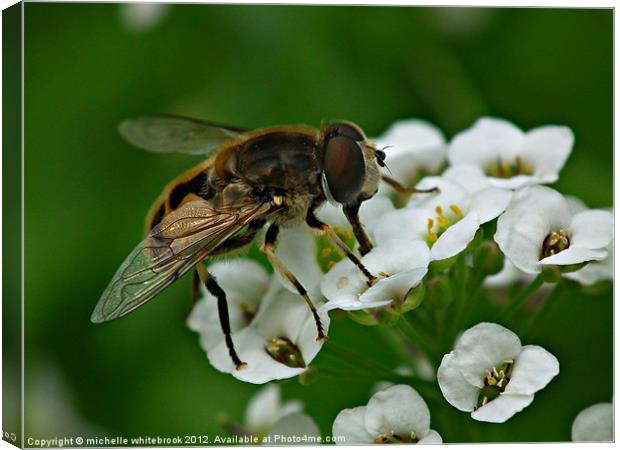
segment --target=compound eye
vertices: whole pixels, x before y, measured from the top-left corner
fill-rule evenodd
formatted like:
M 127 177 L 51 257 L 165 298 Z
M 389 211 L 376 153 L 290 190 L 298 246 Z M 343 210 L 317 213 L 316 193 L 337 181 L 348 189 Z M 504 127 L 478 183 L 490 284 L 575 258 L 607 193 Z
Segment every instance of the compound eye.
M 325 180 L 329 191 L 327 194 L 331 196 L 337 202 L 343 204 L 349 204 L 354 202 L 358 196 L 364 184 L 366 172 L 364 156 L 361 148 L 356 141 L 347 136 L 340 135 L 329 139 L 325 148 L 323 167 Z

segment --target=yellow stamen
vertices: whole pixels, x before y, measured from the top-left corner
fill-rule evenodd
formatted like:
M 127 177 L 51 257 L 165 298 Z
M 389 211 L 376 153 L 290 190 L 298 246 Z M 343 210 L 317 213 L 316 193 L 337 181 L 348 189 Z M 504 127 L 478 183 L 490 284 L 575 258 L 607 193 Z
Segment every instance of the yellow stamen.
M 441 206 L 437 205 L 439 206 L 436 206 L 435 211 L 438 216 L 441 217 L 443 213 L 443 211 L 441 207 Z
M 456 205 L 455 204 L 451 204 L 450 207 L 451 211 L 459 218 L 462 218 L 463 216 L 461 209 Z
M 431 231 L 432 233 L 432 229 L 434 225 L 434 220 L 431 218 L 429 218 L 427 222 L 427 228 L 430 234 Z
M 438 224 L 440 228 L 444 229 L 448 228 L 449 224 L 447 220 L 443 216 L 439 216 L 438 219 Z

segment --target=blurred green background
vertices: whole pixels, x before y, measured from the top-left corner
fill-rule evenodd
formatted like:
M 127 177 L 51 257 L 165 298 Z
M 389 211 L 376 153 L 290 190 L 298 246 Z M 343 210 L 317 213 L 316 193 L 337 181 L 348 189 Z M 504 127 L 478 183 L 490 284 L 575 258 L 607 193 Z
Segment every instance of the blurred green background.
M 578 196 L 594 208 L 612 205 L 612 10 L 490 9 L 443 9 L 439 8 L 173 5 L 151 28 L 130 26 L 118 4 L 25 4 L 25 105 L 26 435 L 39 438 L 63 435 L 196 435 L 222 433 L 214 417 L 221 411 L 240 421 L 247 401 L 259 388 L 212 369 L 194 334 L 183 324 L 189 307 L 189 278 L 185 278 L 144 308 L 121 320 L 98 327 L 88 322 L 91 311 L 120 262 L 141 238 L 144 214 L 165 183 L 200 160 L 182 155 L 160 156 L 130 148 L 115 132 L 118 122 L 133 115 L 163 112 L 176 113 L 251 127 L 291 123 L 319 124 L 321 120 L 343 118 L 359 123 L 371 137 L 380 134 L 395 120 L 411 117 L 427 118 L 451 136 L 484 114 L 506 117 L 525 129 L 548 123 L 566 124 L 576 132 L 576 146 L 555 188 Z M 570 426 L 575 415 L 588 404 L 612 399 L 612 290 L 589 296 L 576 288 L 558 302 L 537 342 L 559 358 L 562 372 L 525 411 L 502 425 L 477 423 L 445 404 L 431 405 L 433 425 L 447 441 L 558 441 L 570 439 Z M 282 384 L 285 399 L 301 398 L 326 436 L 339 410 L 367 403 L 372 381 L 318 378 L 311 386 L 302 386 L 294 379 Z M 344 317 L 334 318 L 329 339 L 391 367 L 397 363 L 376 329 L 357 325 Z

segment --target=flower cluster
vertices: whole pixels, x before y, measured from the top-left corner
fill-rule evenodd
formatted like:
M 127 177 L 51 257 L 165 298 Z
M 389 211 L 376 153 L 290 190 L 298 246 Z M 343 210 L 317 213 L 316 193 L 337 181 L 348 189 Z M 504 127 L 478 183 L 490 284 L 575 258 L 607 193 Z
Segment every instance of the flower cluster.
M 613 213 L 608 209 L 588 209 L 583 202 L 545 185 L 556 182 L 573 148 L 573 132 L 565 126 L 543 126 L 524 132 L 506 120 L 484 117 L 448 141 L 438 129 L 420 120 L 399 121 L 374 143 L 386 153 L 384 173 L 404 186 L 427 192 L 408 195 L 392 192 L 387 184 L 360 208 L 360 219 L 374 247 L 359 260 L 374 277 L 372 281 L 349 259 L 342 256 L 325 236 L 316 236 L 303 225 L 283 232 L 276 252 L 316 302 L 325 331 L 329 327 L 330 314 L 346 316 L 363 325 L 384 327 L 391 343 L 405 339 L 405 350 L 414 349 L 405 360 L 406 371 L 379 371 L 376 382 L 388 373 L 398 382 L 376 392 L 366 406 L 342 410 L 333 423 L 334 437 L 342 436 L 345 443 L 442 442 L 438 433 L 430 429 L 430 410 L 418 391 L 425 394 L 429 383 L 443 403 L 470 414 L 475 421 L 504 422 L 534 402 L 535 393 L 546 387 L 559 372 L 560 363 L 548 350 L 536 345 L 522 345 L 521 339 L 529 341 L 544 319 L 543 311 L 565 285 L 607 285 L 613 278 Z M 194 309 L 187 324 L 201 335 L 200 342 L 213 366 L 244 381 L 258 384 L 305 374 L 324 343 L 317 340 L 313 317 L 289 281 L 278 274 L 271 275 L 255 261 L 241 259 L 211 264 L 210 271 L 228 295 L 233 339 L 246 368 L 236 371 L 229 357 L 219 325 L 216 300 L 207 292 Z M 327 203 L 317 212 L 320 219 L 330 225 L 345 244 L 355 253 L 357 246 L 351 226 L 340 209 Z M 523 304 L 543 286 L 550 295 L 534 312 L 524 311 Z M 573 427 L 573 439 L 587 439 L 591 418 L 578 416 Z M 485 293 L 485 288 L 496 290 L 510 287 L 516 294 L 493 301 Z M 313 373 L 330 370 L 313 364 Z M 485 317 L 486 322 L 472 322 L 473 317 Z M 596 432 L 604 441 L 609 435 Z

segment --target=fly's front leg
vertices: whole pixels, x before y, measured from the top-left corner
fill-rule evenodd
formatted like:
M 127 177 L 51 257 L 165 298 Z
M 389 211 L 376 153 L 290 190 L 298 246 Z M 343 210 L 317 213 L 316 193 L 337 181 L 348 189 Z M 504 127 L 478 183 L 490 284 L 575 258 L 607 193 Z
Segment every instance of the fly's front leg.
M 367 279 L 367 283 L 370 287 L 376 282 L 377 278 L 371 274 L 358 257 L 354 254 L 329 225 L 322 222 L 316 217 L 313 210 L 309 208 L 306 219 L 306 223 L 312 228 L 319 231 L 327 236 L 330 241 L 337 247 L 339 251 L 358 267 Z
M 222 331 L 225 337 L 225 341 L 231 358 L 237 370 L 241 369 L 247 365 L 246 363 L 241 361 L 237 354 L 232 341 L 228 307 L 226 295 L 222 288 L 218 285 L 215 279 L 208 272 L 201 261 L 196 267 L 196 270 L 201 280 L 204 284 L 206 288 L 217 300 L 218 312 Z
M 288 269 L 283 262 L 274 252 L 274 247 L 277 241 L 279 230 L 277 225 L 271 224 L 266 232 L 264 245 L 260 249 L 265 253 L 273 267 L 277 270 L 287 279 L 292 283 L 300 295 L 303 297 L 311 311 L 317 327 L 317 340 L 325 340 L 327 337 L 324 333 L 321 321 L 316 309 L 306 290 L 292 273 Z
M 408 188 L 403 186 L 396 180 L 386 175 L 382 175 L 381 179 L 385 182 L 397 192 L 401 194 L 408 195 L 419 193 L 432 193 L 439 192 L 439 188 L 435 187 L 434 188 L 426 189 Z
M 355 236 L 359 244 L 359 251 L 362 256 L 366 254 L 372 250 L 373 246 L 364 229 L 359 219 L 359 210 L 361 205 L 360 203 L 348 206 L 343 206 L 343 211 L 348 221 L 351 225 Z

